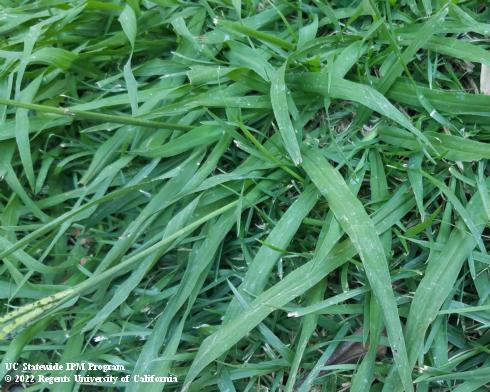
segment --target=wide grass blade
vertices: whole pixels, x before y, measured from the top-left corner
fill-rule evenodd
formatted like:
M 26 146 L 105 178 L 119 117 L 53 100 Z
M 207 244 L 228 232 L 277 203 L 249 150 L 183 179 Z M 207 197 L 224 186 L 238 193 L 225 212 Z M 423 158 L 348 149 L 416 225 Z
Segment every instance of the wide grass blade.
M 342 177 L 328 162 L 318 150 L 310 149 L 305 154 L 304 168 L 318 189 L 327 200 L 342 229 L 348 234 L 362 259 L 366 274 L 374 294 L 382 310 L 389 340 L 393 354 L 403 386 L 406 391 L 412 391 L 413 389 L 406 347 L 396 302 L 391 285 L 390 273 L 382 244 L 374 226 L 359 200 L 353 195 Z
M 297 130 L 295 130 L 291 120 L 288 108 L 287 94 L 285 82 L 284 78 L 285 76 L 286 63 L 273 73 L 271 80 L 271 87 L 270 94 L 272 106 L 277 123 L 283 142 L 285 148 L 295 165 L 299 165 L 302 160 L 299 145 L 297 138 Z

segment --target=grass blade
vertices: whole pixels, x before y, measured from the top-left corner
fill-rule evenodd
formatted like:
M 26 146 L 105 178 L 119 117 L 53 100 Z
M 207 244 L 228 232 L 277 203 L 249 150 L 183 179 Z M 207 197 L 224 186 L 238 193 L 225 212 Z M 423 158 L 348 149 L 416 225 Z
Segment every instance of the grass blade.
M 360 255 L 370 284 L 374 294 L 382 309 L 389 340 L 405 391 L 412 391 L 411 369 L 409 367 L 406 348 L 396 302 L 391 286 L 391 281 L 387 263 L 382 244 L 376 232 L 375 227 L 359 201 L 351 192 L 341 176 L 317 150 L 308 150 L 305 156 L 305 161 L 303 166 L 321 193 L 327 199 L 334 214 L 344 230 L 349 236 Z
M 294 128 L 289 114 L 285 81 L 284 80 L 286 66 L 286 62 L 277 70 L 273 74 L 271 78 L 271 89 L 270 91 L 271 101 L 274 113 L 283 142 L 285 148 L 295 165 L 299 165 L 302 161 L 301 154 L 297 138 L 297 132 Z

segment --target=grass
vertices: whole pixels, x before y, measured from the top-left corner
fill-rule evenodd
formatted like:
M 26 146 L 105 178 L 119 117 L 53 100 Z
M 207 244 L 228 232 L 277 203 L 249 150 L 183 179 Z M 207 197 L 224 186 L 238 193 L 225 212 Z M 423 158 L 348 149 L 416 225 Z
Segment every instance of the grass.
M 188 391 L 401 391 L 487 391 L 490 383 L 490 257 L 487 253 L 489 219 L 490 97 L 479 93 L 480 67 L 489 64 L 490 9 L 481 1 L 268 1 L 78 0 L 70 2 L 54 0 L 0 1 L 0 303 L 0 380 L 5 379 L 8 362 L 46 363 L 89 362 L 124 366 L 115 376 L 131 375 L 129 383 L 106 384 L 40 383 L 23 385 L 26 391 L 120 390 L 137 391 L 183 390 Z M 138 383 L 132 375 L 177 376 L 176 384 Z M 73 375 L 73 371 L 40 371 L 45 376 Z

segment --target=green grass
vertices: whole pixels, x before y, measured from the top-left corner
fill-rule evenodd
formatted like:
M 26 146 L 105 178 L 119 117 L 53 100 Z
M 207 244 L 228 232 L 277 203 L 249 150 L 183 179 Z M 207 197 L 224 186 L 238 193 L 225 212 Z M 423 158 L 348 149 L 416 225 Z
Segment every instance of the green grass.
M 163 385 L 134 382 L 133 375 L 177 376 L 178 382 L 165 385 L 165 390 L 214 391 L 344 391 L 363 392 L 488 391 L 490 382 L 490 257 L 487 253 L 490 202 L 487 163 L 490 158 L 490 96 L 479 94 L 480 64 L 490 65 L 490 8 L 482 1 L 407 0 L 403 1 L 278 1 L 74 0 L 0 1 L 0 383 L 8 373 L 5 363 L 89 362 L 122 365 L 131 382 L 114 386 L 65 383 L 24 385 L 26 391 L 161 391 Z M 58 376 L 74 372 L 44 371 L 43 376 Z

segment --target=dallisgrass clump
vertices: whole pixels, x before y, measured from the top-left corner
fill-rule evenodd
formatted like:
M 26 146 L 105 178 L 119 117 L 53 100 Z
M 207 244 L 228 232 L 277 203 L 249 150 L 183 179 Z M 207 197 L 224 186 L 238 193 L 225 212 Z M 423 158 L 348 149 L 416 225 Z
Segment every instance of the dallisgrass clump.
M 490 381 L 490 287 L 486 229 L 490 219 L 490 202 L 487 163 L 490 156 L 490 97 L 478 93 L 480 74 L 489 65 L 490 8 L 482 1 L 300 1 L 48 0 L 0 1 L 0 210 L 1 380 L 9 373 L 6 363 L 89 363 L 121 366 L 111 370 L 117 384 L 67 382 L 23 384 L 27 391 L 117 390 L 266 391 L 485 391 Z M 33 374 L 46 376 L 102 375 L 96 371 L 39 370 Z M 139 382 L 135 375 L 175 376 L 178 381 L 165 384 Z

